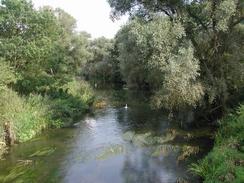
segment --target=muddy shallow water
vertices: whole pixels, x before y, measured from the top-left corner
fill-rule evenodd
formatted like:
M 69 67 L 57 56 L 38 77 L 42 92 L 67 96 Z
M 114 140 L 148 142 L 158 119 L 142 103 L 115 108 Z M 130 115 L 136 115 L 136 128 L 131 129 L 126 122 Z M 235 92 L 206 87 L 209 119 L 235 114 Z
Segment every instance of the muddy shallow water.
M 13 147 L 3 161 L 0 161 L 0 182 L 13 183 L 54 183 L 58 182 L 69 183 L 174 183 L 179 179 L 185 179 L 191 182 L 198 182 L 196 177 L 193 176 L 187 171 L 190 163 L 195 161 L 200 157 L 208 150 L 210 141 L 206 135 L 212 132 L 207 129 L 184 131 L 179 129 L 175 123 L 169 121 L 165 112 L 152 110 L 148 104 L 146 97 L 137 93 L 131 93 L 124 91 L 104 91 L 99 94 L 102 98 L 107 96 L 106 107 L 86 116 L 72 128 L 50 130 L 30 141 Z M 127 110 L 123 106 L 127 103 L 129 107 Z

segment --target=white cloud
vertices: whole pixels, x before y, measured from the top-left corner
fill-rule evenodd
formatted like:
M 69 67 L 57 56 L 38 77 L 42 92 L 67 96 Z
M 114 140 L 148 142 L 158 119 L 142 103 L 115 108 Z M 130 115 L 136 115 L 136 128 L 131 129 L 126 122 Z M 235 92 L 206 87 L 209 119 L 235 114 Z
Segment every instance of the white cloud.
M 107 4 L 107 0 L 33 0 L 34 6 L 38 8 L 39 7 L 46 5 L 52 6 L 52 7 L 56 8 L 58 7 L 64 10 L 74 17 L 77 21 L 77 29 L 81 31 L 85 31 L 91 34 L 93 38 L 104 36 L 108 38 L 113 38 L 116 33 L 119 29 L 121 25 L 122 25 L 126 22 L 127 18 L 128 17 L 122 17 L 121 20 L 113 22 L 110 18 L 109 15 L 111 10 L 108 3 Z

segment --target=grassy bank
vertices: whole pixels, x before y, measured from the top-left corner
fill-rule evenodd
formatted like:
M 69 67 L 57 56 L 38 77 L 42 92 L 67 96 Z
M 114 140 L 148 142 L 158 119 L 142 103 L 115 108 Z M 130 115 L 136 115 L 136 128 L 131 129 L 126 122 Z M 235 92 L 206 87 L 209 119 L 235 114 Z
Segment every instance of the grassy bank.
M 43 131 L 44 129 L 51 128 L 57 128 L 71 125 L 71 124 L 77 120 L 88 111 L 89 107 L 93 101 L 93 93 L 89 85 L 81 81 L 73 80 L 57 92 L 53 92 L 46 96 L 37 95 L 21 96 L 16 92 L 8 88 L 1 89 L 0 92 L 0 156 L 5 149 L 5 145 L 9 144 L 27 141 Z
M 198 164 L 192 164 L 191 170 L 196 174 L 200 175 L 203 179 L 203 183 L 240 183 L 244 182 L 244 105 L 241 105 L 235 113 L 230 115 L 221 121 L 221 124 L 216 136 L 214 148 L 212 150 L 204 159 L 200 160 Z

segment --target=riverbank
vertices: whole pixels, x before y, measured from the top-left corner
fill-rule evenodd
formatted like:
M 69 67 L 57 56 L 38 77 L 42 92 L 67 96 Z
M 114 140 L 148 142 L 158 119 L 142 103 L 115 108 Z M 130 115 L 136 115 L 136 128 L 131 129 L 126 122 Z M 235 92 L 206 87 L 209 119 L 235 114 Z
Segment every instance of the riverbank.
M 202 177 L 204 183 L 223 183 L 221 182 L 230 183 L 239 183 L 244 182 L 244 105 L 241 105 L 235 113 L 228 116 L 224 119 L 220 121 L 220 127 L 216 133 L 215 142 L 213 149 L 209 152 L 207 156 L 198 162 L 198 164 L 192 164 L 191 170 L 196 174 Z
M 53 92 L 45 96 L 37 95 L 21 96 L 16 92 L 8 88 L 3 89 L 0 91 L 1 95 L 0 96 L 0 156 L 6 151 L 6 147 L 10 146 L 16 143 L 21 143 L 29 140 L 39 134 L 44 130 L 50 128 L 59 128 L 69 126 L 75 122 L 83 116 L 88 111 L 92 104 L 94 99 L 94 95 L 92 90 L 88 84 L 83 81 L 74 80 L 70 82 L 58 91 Z

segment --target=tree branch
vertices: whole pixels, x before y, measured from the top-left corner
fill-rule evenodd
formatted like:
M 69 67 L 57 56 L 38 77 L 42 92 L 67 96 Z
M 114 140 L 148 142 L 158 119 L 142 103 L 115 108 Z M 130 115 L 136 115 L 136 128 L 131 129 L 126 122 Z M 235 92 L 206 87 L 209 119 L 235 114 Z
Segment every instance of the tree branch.
M 186 9 L 190 17 L 194 18 L 207 32 L 208 30 L 208 28 L 202 21 L 198 16 L 191 12 L 190 8 L 188 6 Z

